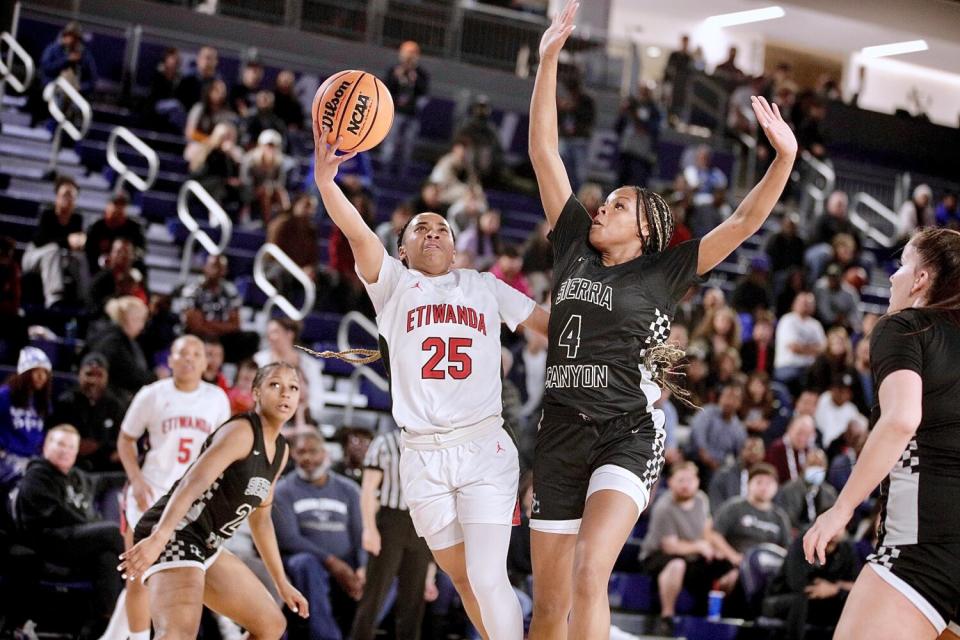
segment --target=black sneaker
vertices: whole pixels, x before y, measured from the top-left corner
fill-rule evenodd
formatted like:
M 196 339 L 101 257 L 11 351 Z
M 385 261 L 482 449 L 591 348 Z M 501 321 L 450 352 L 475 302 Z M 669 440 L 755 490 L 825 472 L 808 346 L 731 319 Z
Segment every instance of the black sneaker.
M 675 637 L 676 628 L 674 618 L 661 616 L 657 618 L 653 626 L 653 636 L 666 637 L 672 638 Z

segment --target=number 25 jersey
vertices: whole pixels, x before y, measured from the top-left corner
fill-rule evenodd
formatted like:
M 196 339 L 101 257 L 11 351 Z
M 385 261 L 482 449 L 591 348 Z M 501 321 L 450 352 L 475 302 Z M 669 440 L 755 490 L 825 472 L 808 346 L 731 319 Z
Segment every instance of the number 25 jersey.
M 535 305 L 532 300 L 489 274 L 467 269 L 458 269 L 442 276 L 430 277 L 407 267 L 384 251 L 383 263 L 375 283 L 366 282 L 357 270 L 376 310 L 381 354 L 390 379 L 393 418 L 410 433 L 421 435 L 444 434 L 501 414 L 501 356 L 500 323 L 504 321 L 511 330 L 529 317 Z

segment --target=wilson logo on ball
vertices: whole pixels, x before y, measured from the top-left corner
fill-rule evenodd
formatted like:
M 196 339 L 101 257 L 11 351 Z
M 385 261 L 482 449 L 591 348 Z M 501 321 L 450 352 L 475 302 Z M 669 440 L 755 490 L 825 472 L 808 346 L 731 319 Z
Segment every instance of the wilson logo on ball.
M 324 110 L 322 120 L 323 125 L 332 130 L 334 127 L 334 121 L 341 101 L 346 92 L 353 83 L 344 81 L 340 84 L 332 98 L 324 104 Z
M 339 151 L 344 153 L 366 151 L 378 145 L 388 133 L 393 121 L 394 109 L 392 97 L 384 84 L 371 74 L 356 69 L 334 73 L 318 89 L 313 102 L 312 114 L 314 127 L 318 135 L 322 135 L 321 127 L 327 129 L 326 143 L 333 144 L 340 138 Z

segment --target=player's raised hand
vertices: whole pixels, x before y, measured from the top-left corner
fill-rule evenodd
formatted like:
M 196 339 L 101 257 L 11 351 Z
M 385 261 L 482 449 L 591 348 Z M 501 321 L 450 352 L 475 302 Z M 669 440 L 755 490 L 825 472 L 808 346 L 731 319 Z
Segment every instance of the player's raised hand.
M 331 182 L 335 179 L 340 165 L 356 156 L 358 152 L 352 152 L 342 155 L 336 155 L 343 138 L 338 138 L 332 146 L 326 142 L 330 131 L 327 127 L 323 127 L 320 131 L 314 130 L 315 150 L 315 180 L 318 186 Z
M 763 96 L 752 96 L 751 101 L 758 123 L 773 147 L 779 155 L 792 158 L 796 155 L 798 146 L 793 132 L 789 125 L 783 120 L 778 107 L 775 103 L 771 106 Z
M 558 55 L 567 39 L 575 28 L 574 19 L 580 5 L 578 0 L 568 0 L 566 6 L 554 17 L 552 22 L 542 37 L 539 48 L 540 59 Z

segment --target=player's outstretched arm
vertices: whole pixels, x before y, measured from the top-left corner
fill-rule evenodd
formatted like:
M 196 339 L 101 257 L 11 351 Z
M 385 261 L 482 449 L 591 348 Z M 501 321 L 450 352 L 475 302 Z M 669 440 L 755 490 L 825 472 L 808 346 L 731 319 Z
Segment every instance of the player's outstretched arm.
M 121 555 L 122 562 L 118 568 L 129 579 L 139 578 L 154 563 L 173 534 L 177 525 L 185 516 L 193 503 L 205 492 L 230 464 L 247 456 L 253 446 L 254 439 L 252 430 L 247 420 L 235 420 L 224 425 L 218 429 L 212 443 L 198 458 L 179 482 L 152 534 Z
M 776 104 L 771 106 L 763 97 L 752 96 L 752 106 L 761 127 L 776 152 L 776 157 L 762 179 L 748 194 L 730 217 L 711 231 L 701 240 L 698 257 L 698 275 L 703 275 L 725 259 L 747 239 L 760 229 L 780 197 L 792 170 L 797 151 L 797 144 L 794 134 L 782 117 Z
M 573 20 L 579 7 L 578 0 L 569 0 L 563 10 L 557 15 L 542 37 L 539 49 L 540 59 L 531 100 L 529 119 L 529 154 L 536 176 L 543 206 L 548 222 L 554 226 L 572 192 L 572 188 L 559 152 L 559 142 L 556 94 L 557 90 L 557 74 L 560 50 L 575 27 Z
M 538 305 L 536 305 L 530 315 L 521 325 L 525 328 L 540 334 L 544 337 L 548 337 L 549 312 Z
M 922 400 L 923 392 L 922 379 L 916 372 L 904 369 L 892 372 L 884 378 L 878 391 L 881 415 L 869 436 L 853 468 L 852 474 L 838 497 L 834 506 L 819 516 L 803 538 L 804 555 L 809 563 L 819 559 L 821 565 L 825 562 L 826 546 L 839 530 L 845 527 L 857 507 L 891 471 L 916 433 L 922 417 Z
M 325 126 L 320 132 L 314 131 L 315 147 L 315 179 L 325 208 L 333 221 L 346 237 L 356 260 L 356 264 L 365 281 L 372 283 L 376 282 L 382 265 L 384 248 L 378 237 L 369 227 L 335 182 L 335 178 L 340 165 L 354 157 L 356 152 L 336 155 L 341 139 L 331 146 L 326 141 L 329 131 Z

